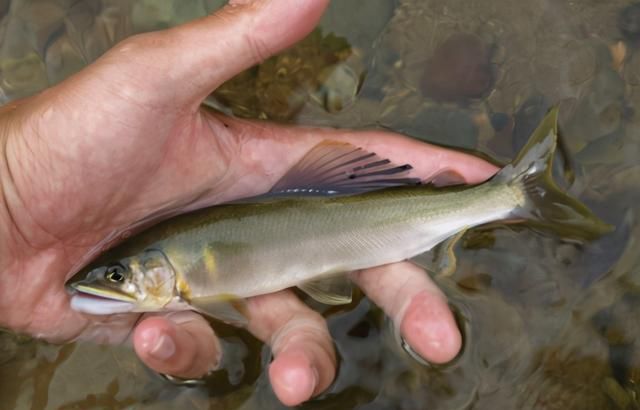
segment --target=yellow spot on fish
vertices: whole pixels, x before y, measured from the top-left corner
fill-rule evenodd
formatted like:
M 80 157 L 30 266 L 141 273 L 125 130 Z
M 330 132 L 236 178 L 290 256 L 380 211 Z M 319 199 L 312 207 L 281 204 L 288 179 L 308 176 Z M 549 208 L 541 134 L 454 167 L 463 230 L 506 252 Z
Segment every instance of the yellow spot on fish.
M 132 258 L 129 262 L 129 266 L 131 271 L 134 272 L 139 272 L 140 270 L 140 264 L 138 260 L 134 258 Z
M 216 272 L 216 259 L 214 251 L 209 247 L 205 247 L 203 253 L 203 260 L 206 270 L 207 273 L 211 274 L 215 274 Z
M 191 298 L 191 289 L 189 285 L 185 279 L 181 276 L 183 275 L 178 275 L 176 279 L 176 287 L 178 291 L 180 296 L 188 300 Z

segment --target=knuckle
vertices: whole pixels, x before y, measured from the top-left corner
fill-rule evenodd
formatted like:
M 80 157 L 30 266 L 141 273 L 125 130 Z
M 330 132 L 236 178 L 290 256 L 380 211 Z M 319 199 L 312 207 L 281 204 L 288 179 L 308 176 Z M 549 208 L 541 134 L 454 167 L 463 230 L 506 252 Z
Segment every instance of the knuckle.
M 112 49 L 114 53 L 137 54 L 142 50 L 147 49 L 150 47 L 156 47 L 162 45 L 162 32 L 152 32 L 146 33 L 135 34 L 126 38 L 120 42 Z
M 330 338 L 326 322 L 318 312 L 310 312 L 307 314 L 298 316 L 293 318 L 288 321 L 273 334 L 269 343 L 274 351 L 280 351 L 289 346 L 295 343 L 310 341 L 320 344 L 325 341 L 330 341 Z
M 244 35 L 244 39 L 245 47 L 250 54 L 252 61 L 256 64 L 261 63 L 272 55 L 272 53 L 266 42 L 252 34 L 248 33 Z

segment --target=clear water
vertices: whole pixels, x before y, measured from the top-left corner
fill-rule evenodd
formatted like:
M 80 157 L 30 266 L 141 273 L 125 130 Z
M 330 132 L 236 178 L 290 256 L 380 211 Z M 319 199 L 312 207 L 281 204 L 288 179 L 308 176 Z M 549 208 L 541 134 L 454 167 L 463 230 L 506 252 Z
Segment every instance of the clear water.
M 525 228 L 489 227 L 469 232 L 456 250 L 460 262 L 456 274 L 441 281 L 465 332 L 465 349 L 458 359 L 447 366 L 430 368 L 419 365 L 394 344 L 385 316 L 365 299 L 326 316 L 342 362 L 336 381 L 325 394 L 302 408 L 417 409 L 635 409 L 640 407 L 640 268 L 638 208 L 640 185 L 640 35 L 634 36 L 636 24 L 640 30 L 640 12 L 627 1 L 568 0 L 515 2 L 506 0 L 342 0 L 331 5 L 319 30 L 298 46 L 276 58 L 224 86 L 206 102 L 236 115 L 296 123 L 343 127 L 392 129 L 427 141 L 470 150 L 504 162 L 512 157 L 550 104 L 561 106 L 561 128 L 572 191 L 618 230 L 589 245 L 571 243 Z M 55 346 L 0 332 L 0 409 L 134 409 L 280 408 L 263 370 L 271 358 L 268 349 L 243 332 L 222 326 L 227 355 L 226 367 L 200 388 L 182 388 L 169 385 L 145 368 L 127 347 L 104 347 L 87 344 Z M 57 1 L 16 0 L 0 2 L 0 102 L 29 95 L 58 82 L 92 61 L 117 41 L 133 33 L 164 28 L 198 17 L 220 6 L 221 1 L 101 0 Z M 290 74 L 306 70 L 302 79 Z

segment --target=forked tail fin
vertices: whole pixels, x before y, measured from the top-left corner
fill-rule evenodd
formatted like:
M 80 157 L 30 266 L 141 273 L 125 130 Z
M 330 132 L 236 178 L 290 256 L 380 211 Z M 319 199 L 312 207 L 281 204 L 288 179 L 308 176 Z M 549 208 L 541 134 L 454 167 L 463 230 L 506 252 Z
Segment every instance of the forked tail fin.
M 546 116 L 534 132 L 525 146 L 512 163 L 503 168 L 494 178 L 496 182 L 519 186 L 525 198 L 524 204 L 514 211 L 514 216 L 528 220 L 534 226 L 554 230 L 564 237 L 589 240 L 595 239 L 600 236 L 613 230 L 613 226 L 607 224 L 590 211 L 586 206 L 560 189 L 552 178 L 552 163 L 557 141 L 557 130 L 558 108 L 553 108 Z

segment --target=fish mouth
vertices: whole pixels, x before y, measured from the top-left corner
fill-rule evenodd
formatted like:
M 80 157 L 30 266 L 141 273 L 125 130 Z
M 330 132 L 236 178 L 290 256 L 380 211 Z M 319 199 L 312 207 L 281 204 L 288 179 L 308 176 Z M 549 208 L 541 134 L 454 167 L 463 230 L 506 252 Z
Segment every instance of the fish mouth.
M 78 282 L 70 285 L 70 287 L 76 294 L 83 295 L 88 295 L 95 298 L 124 302 L 133 303 L 135 302 L 135 298 L 123 292 L 120 292 L 111 288 L 101 287 L 94 284 L 85 284 L 81 282 Z
M 136 306 L 134 297 L 109 289 L 104 289 L 91 285 L 80 283 L 74 283 L 69 286 L 74 292 L 71 298 L 71 309 L 85 313 L 97 315 L 104 315 L 130 312 L 134 311 Z

